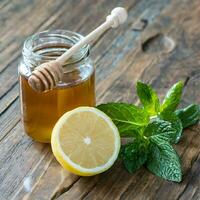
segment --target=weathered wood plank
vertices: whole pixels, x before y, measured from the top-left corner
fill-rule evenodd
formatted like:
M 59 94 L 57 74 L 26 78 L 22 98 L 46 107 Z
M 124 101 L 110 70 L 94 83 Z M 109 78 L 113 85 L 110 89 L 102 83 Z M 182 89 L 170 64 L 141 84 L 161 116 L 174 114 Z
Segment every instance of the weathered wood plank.
M 1 72 L 0 83 L 4 84 L 7 87 L 4 87 L 0 88 L 0 94 L 2 95 L 1 98 L 4 98 L 5 93 L 7 95 L 12 95 L 7 93 L 12 93 L 15 98 L 18 94 L 18 90 L 16 90 L 17 78 L 17 69 L 18 59 L 14 57 L 14 60 L 8 61 L 9 62 L 7 67 L 2 71 Z M 54 15 L 49 18 L 51 20 L 47 20 L 44 24 L 43 23 L 39 29 L 42 29 L 40 30 L 47 28 L 53 23 L 52 18 L 55 20 L 59 17 L 58 13 L 56 12 L 54 17 Z M 80 4 L 80 5 L 76 7 L 78 11 L 79 8 L 81 10 L 78 12 L 82 12 L 88 8 L 90 12 L 87 12 L 85 15 L 88 19 L 88 15 L 90 15 L 92 9 L 89 8 L 91 7 L 86 5 L 88 4 Z M 63 17 L 63 20 L 65 20 L 65 23 L 68 24 L 69 27 L 74 26 L 76 25 L 76 23 L 70 21 L 73 17 L 69 12 L 68 15 Z M 70 10 L 74 6 L 73 4 L 71 5 L 66 4 L 63 10 L 63 6 L 59 11 L 59 12 L 62 11 L 61 13 L 65 12 L 65 10 L 66 8 Z M 78 25 L 82 26 L 86 29 L 87 29 L 87 25 L 83 26 L 83 22 L 77 22 Z M 20 45 L 22 41 L 18 41 L 17 47 L 18 46 Z M 19 50 L 18 49 L 17 54 L 21 54 L 21 50 Z M 11 104 L 13 102 L 9 100 Z M 5 105 L 4 110 L 6 109 L 6 106 Z M 98 21 L 98 16 L 96 20 Z M 6 105 L 9 106 L 9 103 Z M 98 4 L 95 5 L 98 6 Z M 30 32 L 32 31 L 30 30 L 29 30 Z M 14 47 L 10 48 L 13 49 L 13 48 Z M 4 64 L 3 62 L 2 65 Z M 14 68 L 15 70 L 12 69 Z
M 11 77 L 13 73 L 14 77 L 15 75 L 11 69 L 8 74 L 7 72 L 7 76 L 10 77 Z M 34 187 L 34 190 L 32 194 L 33 196 L 34 194 L 34 192 L 35 190 L 36 192 L 35 194 L 37 195 L 41 193 L 37 193 L 37 192 L 37 187 Z M 56 191 L 48 191 L 51 192 L 47 195 L 54 195 L 55 192 L 56 194 Z M 14 95 L 17 93 L 13 92 L 14 90 L 11 89 L 11 91 L 10 89 L 11 93 L 13 94 L 8 93 L 9 94 L 12 96 L 12 94 Z M 47 185 L 49 184 L 43 184 L 45 185 L 44 186 L 46 185 L 46 188 L 50 187 Z M 21 196 L 20 195 L 22 194 L 19 194 L 19 197 L 17 194 L 16 199 L 17 197 L 18 196 L 19 198 L 19 200 Z M 3 144 L 2 148 L 3 149 L 5 149 L 4 151 L 6 152 L 6 150 L 3 146 L 4 146 Z M 14 141 L 17 143 L 21 142 L 20 141 L 20 140 L 18 141 Z M 82 26 L 86 29 L 88 28 L 86 26 Z M 56 183 L 52 184 L 55 186 L 58 184 Z M 25 170 L 24 169 L 24 174 L 27 174 Z M 49 158 L 48 162 L 50 162 L 51 158 Z M 34 167 L 32 171 L 34 172 L 35 168 Z M 14 174 L 12 174 L 12 170 L 11 173 L 12 175 L 10 176 L 14 176 Z M 23 190 L 19 190 L 23 192 L 24 188 L 21 189 Z M 40 156 L 44 156 L 43 154 L 39 156 L 38 154 L 39 158 Z M 9 91 L 5 89 L 5 92 Z M 32 172 L 28 172 L 29 175 Z M 38 184 L 38 188 L 39 188 L 40 184 Z M 102 18 L 99 18 L 99 22 L 101 19 Z M 13 80 L 13 77 L 10 79 Z M 39 163 L 41 161 L 39 160 L 38 160 Z M 29 149 L 26 150 L 29 151 Z M 65 177 L 68 178 L 68 176 Z M 63 182 L 61 181 L 60 181 L 61 183 Z M 12 186 L 11 189 L 12 191 Z M 56 186 L 55 188 L 57 189 Z M 59 192 L 59 187 L 58 190 Z M 99 14 L 101 14 L 100 12 Z M 37 160 L 35 161 L 37 162 Z M 84 9 L 84 6 L 83 7 Z M 34 181 L 33 182 L 34 184 Z
M 61 7 L 62 1 L 49 1 L 47 7 L 43 1 L 32 2 L 23 10 L 21 16 L 15 9 L 17 17 L 11 21 L 11 13 L 6 20 L 7 25 L 1 34 L 7 30 L 8 35 L 2 37 L 6 42 L 2 49 L 7 45 L 6 49 L 0 58 L 1 64 L 0 84 L 4 83 L 5 87 L 0 88 L 1 99 L 0 108 L 1 113 L 0 122 L 1 143 L 0 150 L 0 162 L 2 167 L 0 171 L 0 179 L 2 183 L 0 187 L 0 193 L 4 192 L 2 198 L 31 199 L 77 199 L 158 199 L 165 196 L 169 199 L 181 199 L 198 198 L 200 194 L 198 170 L 199 158 L 198 126 L 187 130 L 181 142 L 176 148 L 182 156 L 185 175 L 183 183 L 177 184 L 164 181 L 152 175 L 143 168 L 133 175 L 128 174 L 118 163 L 110 170 L 104 174 L 89 178 L 79 178 L 64 171 L 53 158 L 49 146 L 32 142 L 27 136 L 23 135 L 19 117 L 18 103 L 15 99 L 18 95 L 16 90 L 17 76 L 16 71 L 17 59 L 20 54 L 20 47 L 25 37 L 33 32 L 51 27 L 56 28 L 60 27 L 86 33 L 93 28 L 94 24 L 98 24 L 115 5 L 124 5 L 130 10 L 130 17 L 127 24 L 122 27 L 126 30 L 120 29 L 110 32 L 102 37 L 100 42 L 94 45 L 93 54 L 97 69 L 97 92 L 98 102 L 117 101 L 137 102 L 134 85 L 138 79 L 151 83 L 158 91 L 161 97 L 170 85 L 180 79 L 185 81 L 184 100 L 182 105 L 194 102 L 200 103 L 200 97 L 197 91 L 199 83 L 199 61 L 198 50 L 199 44 L 197 40 L 200 35 L 198 24 L 200 9 L 197 0 L 175 1 L 166 1 L 158 2 L 154 0 L 146 1 L 104 1 L 68 1 Z M 163 39 L 165 35 L 173 39 L 176 43 L 176 47 L 171 53 L 159 54 L 158 49 L 159 41 Z M 147 19 L 144 29 L 136 30 L 137 23 L 132 19 Z M 13 39 L 10 39 L 13 33 L 10 29 L 15 23 L 19 27 Z M 19 21 L 31 11 L 35 9 L 26 20 Z M 39 16 L 30 28 L 29 24 L 35 16 Z M 12 12 L 11 7 L 6 3 L 5 11 Z M 80 13 L 81 20 L 75 16 Z M 153 40 L 148 39 L 160 34 Z M 74 10 L 73 14 L 66 9 Z M 16 1 L 16 5 L 20 5 L 20 1 Z M 96 7 L 100 8 L 95 12 L 93 11 Z M 191 12 L 185 12 L 188 8 Z
M 20 119 L 20 115 L 19 104 L 18 105 L 17 100 L 16 100 L 11 104 L 10 105 L 10 106 L 6 108 L 5 113 L 5 114 L 0 115 L 0 144 L 1 142 L 6 136 L 14 126 L 18 123 Z
M 104 97 L 101 96 L 101 100 L 105 101 L 106 99 L 113 100 L 126 100 L 125 95 L 128 95 L 127 89 L 131 88 L 134 84 L 133 82 L 137 80 L 138 76 L 144 81 L 152 83 L 158 89 L 160 94 L 164 94 L 163 87 L 165 92 L 168 88 L 168 87 L 179 79 L 187 81 L 188 85 L 188 76 L 198 71 L 198 66 L 193 66 L 198 63 L 198 57 L 192 57 L 194 49 L 182 50 L 183 47 L 186 48 L 186 46 L 179 46 L 172 54 L 161 57 L 162 56 L 157 57 L 157 55 L 153 56 L 148 56 L 144 63 L 140 63 L 141 59 L 137 59 L 138 55 L 132 57 L 137 58 L 135 62 L 131 61 L 134 68 L 131 73 L 131 65 L 127 67 L 127 71 L 123 68 L 120 72 L 116 70 L 114 74 L 103 82 L 104 83 L 100 84 L 98 90 L 102 91 Z M 173 183 L 169 183 L 165 181 L 159 179 L 149 174 L 145 171 L 143 172 L 144 176 L 140 177 L 140 181 L 136 184 L 135 183 L 131 184 L 127 191 L 122 195 L 120 199 L 130 199 L 134 197 L 134 199 L 152 199 L 161 197 L 161 195 L 163 199 L 163 191 L 161 191 L 158 196 L 156 192 L 160 189 L 160 185 L 164 185 L 166 199 L 174 199 L 178 198 L 178 195 L 181 190 L 184 190 L 184 186 Z M 190 169 L 193 158 L 194 160 L 199 155 L 199 151 L 196 151 L 198 148 L 193 151 L 189 148 L 189 144 L 196 141 L 197 145 L 198 143 L 194 136 L 191 141 L 187 138 L 184 142 L 184 148 L 183 152 L 185 164 L 183 165 L 186 171 Z M 104 199 L 112 199 L 112 194 L 118 191 L 116 190 L 111 194 L 108 189 L 106 192 L 102 189 L 106 182 L 104 182 L 98 186 L 99 182 L 101 182 L 101 178 L 99 178 L 94 189 L 88 194 L 86 199 Z M 170 36 L 177 41 L 182 45 L 186 44 L 182 43 L 182 34 L 180 38 L 177 35 L 179 27 L 176 28 L 172 23 L 171 26 L 168 26 L 169 32 Z M 186 67 L 186 63 L 184 69 L 180 63 L 180 60 L 190 54 L 191 58 L 189 59 L 185 59 L 189 62 L 194 63 L 190 68 Z M 109 185 L 115 185 L 118 179 L 119 173 L 116 173 L 115 178 Z M 194 92 L 196 96 L 192 99 L 199 103 L 199 94 Z M 186 18 L 185 13 L 181 14 L 185 16 L 178 16 L 177 19 L 178 20 Z M 119 61 L 118 69 L 125 62 L 124 59 L 121 63 Z M 140 65 L 140 73 L 138 73 L 137 68 L 137 64 Z M 145 63 L 148 67 L 144 68 L 146 71 L 143 72 L 143 65 Z M 134 69 L 136 69 L 136 78 L 133 78 Z M 159 27 L 153 26 L 155 27 L 149 27 L 149 29 L 157 27 L 157 31 L 161 31 Z M 150 181 L 153 186 L 152 192 L 149 186 Z M 67 197 L 67 192 L 63 195 L 63 199 Z M 188 92 L 188 96 L 191 96 L 190 92 L 186 89 L 184 90 Z M 129 179 L 133 180 L 136 178 L 134 175 Z M 187 37 L 191 39 L 192 35 L 187 34 Z M 148 65 L 147 60 L 150 64 L 152 60 L 152 65 Z M 192 42 L 196 43 L 194 37 Z M 123 97 L 119 97 L 120 94 L 123 94 Z M 149 196 L 149 192 L 151 192 L 152 196 Z M 175 59 L 171 59 L 177 57 L 178 61 Z M 172 22 L 176 23 L 176 19 Z M 191 130 L 187 132 L 191 134 Z M 120 196 L 118 196 L 116 199 L 120 198 Z M 147 33 L 150 34 L 151 30 Z M 171 13 L 171 10 L 167 11 Z M 198 18 L 198 15 L 194 16 Z M 132 94 L 134 95 L 134 89 Z M 186 177 L 186 183 L 188 180 Z M 130 181 L 127 178 L 126 181 Z M 148 193 L 148 196 L 144 195 Z M 128 96 L 127 99 L 131 98 Z M 78 181 L 80 182 L 82 178 Z M 72 187 L 70 193 L 73 189 Z M 153 61 L 156 60 L 156 63 Z M 108 180 L 110 177 L 107 177 Z M 158 20 L 162 20 L 162 16 L 161 19 Z M 182 30 L 183 32 L 186 30 Z M 187 102 L 191 102 L 191 100 Z M 174 189 L 176 185 L 176 189 Z
M 11 57 L 12 59 L 7 61 L 5 64 L 3 62 L 2 65 L 3 67 L 3 64 L 6 68 L 0 72 L 3 74 L 1 76 L 0 82 L 4 83 L 7 86 L 1 88 L 0 92 L 3 96 L 5 92 L 6 92 L 14 87 L 17 82 L 17 73 L 16 73 L 18 61 L 17 59 L 20 53 L 21 53 L 20 50 L 15 52 L 17 52 L 17 57 L 15 56 Z M 85 21 L 87 21 L 91 13 L 91 11 L 90 7 L 84 4 L 82 4 L 86 6 L 81 7 L 75 7 L 78 9 L 83 9 L 82 13 L 85 9 L 89 9 L 90 12 L 87 12 L 87 16 L 86 13 L 84 17 L 83 16 L 84 21 L 82 21 L 75 23 L 76 22 L 72 21 L 73 17 L 70 16 L 72 15 L 66 16 L 66 15 L 63 17 L 65 21 L 65 25 L 71 27 L 72 25 L 72 29 L 73 31 L 73 26 L 77 25 L 78 26 L 82 26 L 83 32 L 85 29 L 85 33 L 87 29 L 88 31 L 87 25 L 89 25 L 89 23 L 85 25 L 84 24 Z M 47 20 L 47 24 L 46 22 L 38 29 L 40 30 L 44 30 L 42 29 L 47 28 L 54 22 L 51 20 Z M 58 19 L 58 15 L 56 12 L 56 16 L 48 18 L 51 19 L 56 20 L 57 17 Z M 94 17 L 92 18 L 96 20 L 97 21 L 103 21 L 97 17 L 99 15 L 96 15 L 95 19 Z M 10 47 L 5 49 L 7 50 L 8 49 L 9 51 L 9 48 L 13 50 L 14 47 L 12 46 L 8 46 Z M 22 41 L 18 41 L 18 42 L 16 49 Z M 65 9 L 61 9 L 63 13 L 65 10 Z M 68 5 L 68 9 L 70 10 L 71 9 Z M 76 31 L 75 29 L 76 32 L 78 28 L 75 27 Z M 13 81 L 12 80 L 16 80 L 13 84 Z M 98 4 L 95 4 L 95 6 L 98 6 Z M 59 25 L 58 23 L 58 27 L 60 27 Z M 12 69 L 14 68 L 15 70 Z
M 22 134 L 22 132 L 21 123 L 18 123 L 16 127 L 11 130 L 11 134 L 10 134 L 2 141 L 1 146 L 3 146 L 3 150 L 2 147 L 0 151 L 1 153 L 0 158 L 1 166 L 0 173 L 1 175 L 0 180 L 2 184 L 1 185 L 1 191 L 2 199 L 7 199 L 12 196 L 22 179 L 25 175 L 24 172 L 28 172 L 28 171 L 36 166 L 40 159 L 44 157 L 49 152 L 48 148 L 44 145 L 36 143 L 31 142 L 29 138 L 26 135 Z

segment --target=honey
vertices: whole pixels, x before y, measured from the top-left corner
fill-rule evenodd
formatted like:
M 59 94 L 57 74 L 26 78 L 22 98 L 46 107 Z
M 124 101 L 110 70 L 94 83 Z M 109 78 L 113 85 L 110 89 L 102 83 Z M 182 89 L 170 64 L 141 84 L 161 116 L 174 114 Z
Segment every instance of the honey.
M 28 78 L 30 75 L 32 70 L 43 61 L 48 58 L 54 59 L 62 53 L 68 47 L 64 44 L 61 45 L 61 40 L 57 41 L 59 37 L 55 38 L 55 32 L 53 32 L 53 37 L 50 37 L 50 44 L 37 45 L 44 41 L 44 39 L 38 41 L 34 43 L 38 47 L 30 50 L 38 53 L 36 54 L 28 54 L 28 59 L 26 56 L 27 52 L 19 66 L 20 95 L 21 102 L 21 106 L 22 120 L 24 128 L 25 133 L 27 134 L 35 140 L 40 142 L 49 143 L 51 138 L 51 133 L 54 126 L 57 121 L 64 113 L 73 109 L 80 106 L 95 106 L 95 71 L 88 57 L 88 53 L 76 55 L 76 57 L 71 60 L 72 63 L 67 64 L 64 67 L 64 71 L 63 80 L 58 84 L 56 88 L 42 93 L 38 93 L 31 88 L 28 83 Z M 75 33 L 71 32 L 61 31 L 62 35 L 65 33 L 74 35 Z M 35 57 L 37 58 L 37 54 L 42 56 L 37 59 Z M 60 35 L 60 30 L 56 34 Z M 48 31 L 47 36 L 51 35 Z M 34 57 L 34 59 L 29 57 L 31 56 Z M 69 44 L 69 37 L 67 41 Z M 45 34 L 45 40 L 47 37 Z M 32 62 L 36 60 L 37 62 Z M 40 62 L 38 63 L 38 59 Z
M 86 80 L 78 84 L 68 87 L 63 86 L 59 88 L 59 87 L 53 90 L 43 93 L 37 93 L 29 86 L 26 78 L 20 75 L 21 94 L 21 98 L 23 103 L 22 106 L 22 110 L 24 129 L 27 134 L 36 140 L 42 142 L 50 142 L 51 132 L 57 120 L 66 112 L 80 106 L 95 106 L 94 77 L 94 72 L 87 81 Z

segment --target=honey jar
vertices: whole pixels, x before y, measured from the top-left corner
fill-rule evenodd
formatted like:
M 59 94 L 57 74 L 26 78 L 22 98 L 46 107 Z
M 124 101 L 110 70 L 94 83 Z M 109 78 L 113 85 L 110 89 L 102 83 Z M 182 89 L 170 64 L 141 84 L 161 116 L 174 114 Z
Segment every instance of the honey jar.
M 55 88 L 46 92 L 38 93 L 31 88 L 28 83 L 28 78 L 36 67 L 45 62 L 54 60 L 68 49 L 84 37 L 77 33 L 64 30 L 52 30 L 38 33 L 26 39 L 23 46 L 22 57 L 18 69 L 19 73 L 20 91 L 20 97 L 22 121 L 25 133 L 27 134 L 35 140 L 40 142 L 49 143 L 51 138 L 51 132 L 57 120 L 66 112 L 80 106 L 95 106 L 95 70 L 91 60 L 89 57 L 89 44 L 83 47 L 69 59 L 68 59 L 63 67 L 64 74 L 63 76 L 63 80 L 59 82 Z

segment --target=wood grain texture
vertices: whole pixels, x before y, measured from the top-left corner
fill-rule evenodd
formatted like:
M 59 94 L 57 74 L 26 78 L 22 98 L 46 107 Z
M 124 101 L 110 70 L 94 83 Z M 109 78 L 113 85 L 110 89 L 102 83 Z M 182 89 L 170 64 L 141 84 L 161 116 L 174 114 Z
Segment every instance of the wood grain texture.
M 141 80 L 152 84 L 162 98 L 171 85 L 179 80 L 183 80 L 185 84 L 183 98 L 181 106 L 187 105 L 193 102 L 200 103 L 199 87 L 200 83 L 200 57 L 199 53 L 200 45 L 200 30 L 199 26 L 200 12 L 200 5 L 198 0 L 127 0 L 123 1 L 115 0 L 80 0 L 60 0 L 56 1 L 50 0 L 36 0 L 32 1 L 24 0 L 1 0 L 0 5 L 0 35 L 0 161 L 0 200 L 21 199 L 39 200 L 54 199 L 74 200 L 81 199 L 113 200 L 118 199 L 137 200 L 151 200 L 200 199 L 200 124 L 185 130 L 184 136 L 179 144 L 175 146 L 181 157 L 184 175 L 183 180 L 180 184 L 165 181 L 152 175 L 144 168 L 133 174 L 128 174 L 123 168 L 119 161 L 110 170 L 97 176 L 87 178 L 75 176 L 63 170 L 52 155 L 50 146 L 33 142 L 29 137 L 24 134 L 20 120 L 17 67 L 21 53 L 22 45 L 26 37 L 36 32 L 48 29 L 67 29 L 85 34 L 101 23 L 109 12 L 116 6 L 125 6 L 129 12 L 128 22 L 120 28 L 106 33 L 93 45 L 91 53 L 96 69 L 96 79 L 97 103 L 113 101 L 122 101 L 138 103 L 135 91 L 136 80 Z

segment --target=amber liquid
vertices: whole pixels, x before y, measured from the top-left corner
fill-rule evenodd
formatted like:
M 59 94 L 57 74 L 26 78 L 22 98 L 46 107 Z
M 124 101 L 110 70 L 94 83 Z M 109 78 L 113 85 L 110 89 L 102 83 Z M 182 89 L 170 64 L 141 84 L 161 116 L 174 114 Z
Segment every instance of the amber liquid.
M 95 76 L 93 72 L 88 79 L 80 81 L 79 83 L 76 83 L 77 78 L 75 74 L 70 75 L 66 75 L 63 82 L 69 82 L 69 77 L 71 84 L 69 85 L 62 84 L 55 89 L 44 93 L 38 93 L 34 91 L 29 85 L 27 79 L 22 75 L 20 75 L 20 89 L 21 95 L 22 117 L 23 123 L 25 131 L 29 136 L 38 141 L 47 143 L 50 142 L 51 134 L 53 128 L 58 119 L 66 112 L 80 106 L 95 106 L 95 93 L 94 80 Z M 74 84 L 73 80 L 74 78 Z

